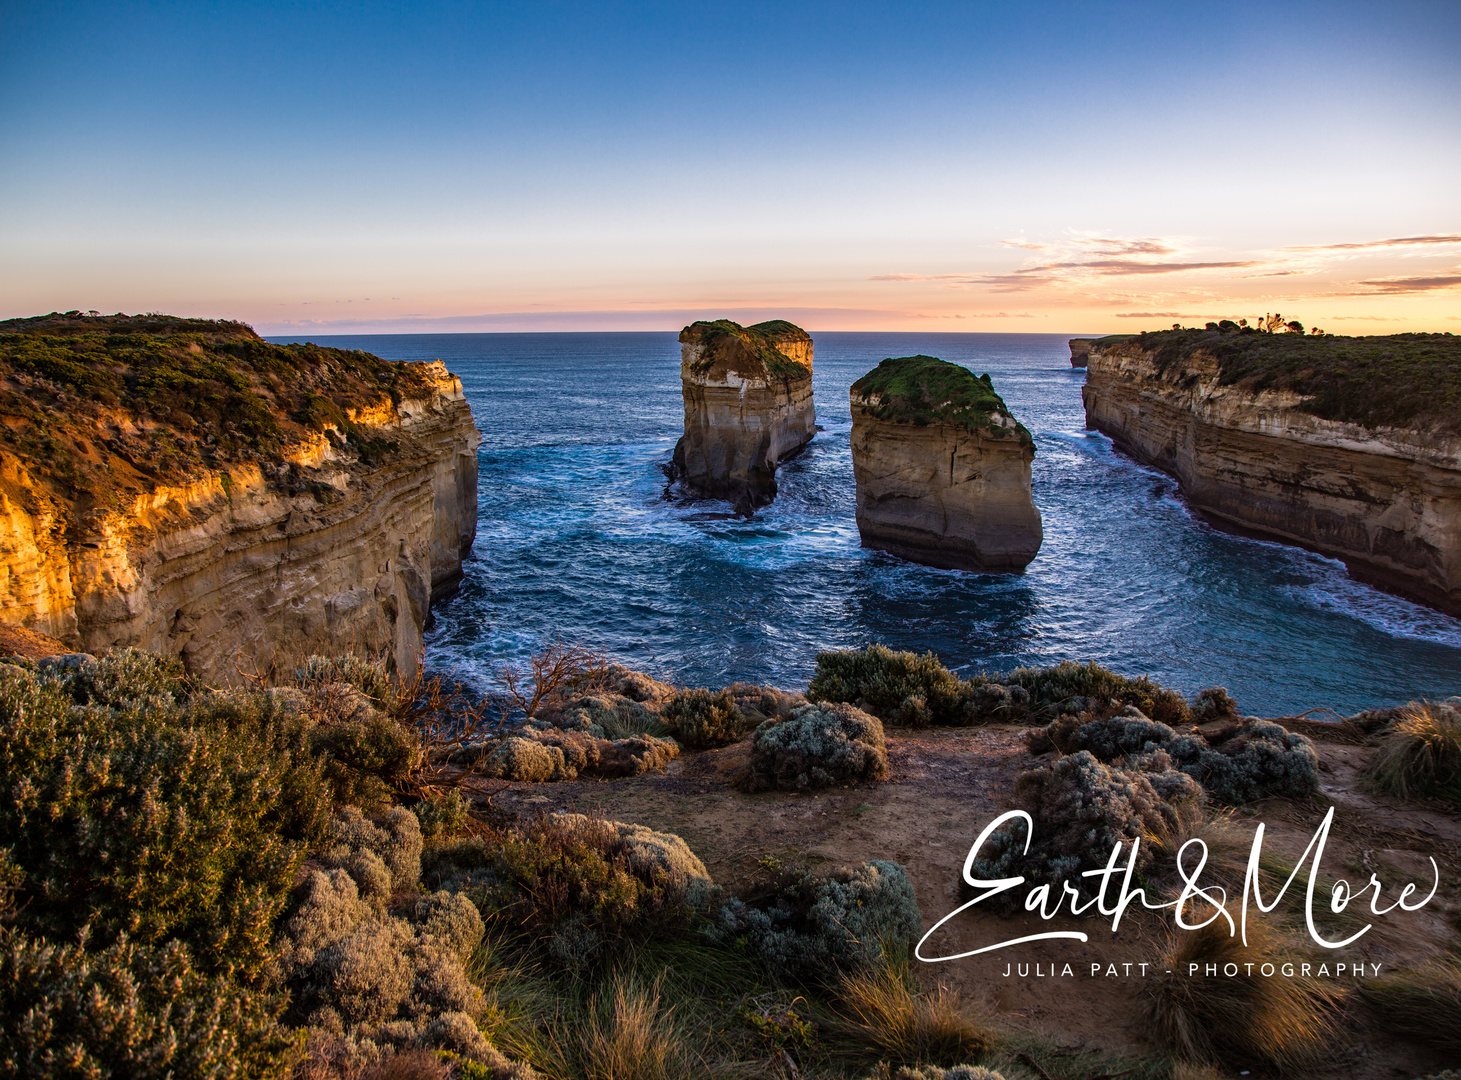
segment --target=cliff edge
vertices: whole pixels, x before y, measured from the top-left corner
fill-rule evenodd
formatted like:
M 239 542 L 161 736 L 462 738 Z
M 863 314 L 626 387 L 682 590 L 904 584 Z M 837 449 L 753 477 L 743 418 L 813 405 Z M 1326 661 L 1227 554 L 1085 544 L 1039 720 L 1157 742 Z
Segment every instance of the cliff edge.
M 776 465 L 800 451 L 815 433 L 815 410 L 812 395 L 812 339 L 805 331 L 781 319 L 743 327 L 730 320 L 696 321 L 680 333 L 685 430 L 674 451 L 670 475 L 701 495 L 730 500 L 743 515 L 772 502 L 776 493 Z
M 1120 449 L 1177 477 L 1188 503 L 1215 522 L 1244 532 L 1295 544 L 1342 559 L 1356 576 L 1444 611 L 1461 615 L 1461 339 L 1439 333 L 1352 338 L 1233 330 L 1172 330 L 1092 344 L 1083 396 L 1088 427 L 1109 435 Z
M 1018 571 L 1035 558 L 1043 539 L 1042 521 L 1032 498 L 1031 462 L 1036 448 L 1029 432 L 1012 416 L 987 377 L 950 363 L 922 355 L 886 359 L 850 387 L 852 426 L 851 444 L 856 488 L 856 518 L 863 545 L 929 565 L 956 569 Z
M 181 657 L 191 674 L 221 680 L 318 652 L 379 652 L 403 672 L 415 669 L 430 601 L 454 584 L 475 536 L 478 436 L 459 381 L 440 363 L 390 363 L 365 352 L 267 343 L 244 324 L 154 316 L 87 317 L 73 313 L 0 322 L 0 623 L 51 635 L 82 651 L 128 644 Z

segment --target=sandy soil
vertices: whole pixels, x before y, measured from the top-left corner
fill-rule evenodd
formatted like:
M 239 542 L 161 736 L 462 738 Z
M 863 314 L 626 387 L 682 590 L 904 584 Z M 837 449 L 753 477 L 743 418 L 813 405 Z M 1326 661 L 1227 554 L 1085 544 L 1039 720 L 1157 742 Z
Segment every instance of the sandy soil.
M 883 783 L 811 794 L 741 794 L 730 780 L 748 752 L 748 744 L 680 756 L 661 773 L 620 781 L 531 785 L 474 779 L 468 789 L 478 800 L 491 796 L 495 808 L 520 815 L 572 808 L 677 833 L 698 853 L 717 882 L 733 890 L 763 874 L 762 860 L 819 865 L 892 858 L 908 867 L 927 929 L 974 895 L 960 880 L 965 856 L 981 828 L 1010 805 L 1014 778 L 1037 762 L 1024 746 L 1022 727 L 990 727 L 889 734 L 890 775 Z M 1008 1026 L 1042 1032 L 1074 1051 L 1149 1053 L 1144 995 L 1158 966 L 1171 924 L 1171 914 L 1131 910 L 1113 935 L 1110 918 L 1058 916 L 1047 922 L 1030 913 L 1005 918 L 976 907 L 955 917 L 929 941 L 925 955 L 950 955 L 1030 934 L 1059 930 L 1085 933 L 1090 940 L 1029 943 L 943 963 L 919 965 L 924 983 L 948 985 L 992 1008 Z M 1320 743 L 1322 795 L 1306 801 L 1269 800 L 1232 813 L 1228 827 L 1244 860 L 1258 823 L 1266 823 L 1265 842 L 1295 858 L 1303 852 L 1332 804 L 1337 815 L 1322 864 L 1325 876 L 1346 878 L 1356 890 L 1378 873 L 1389 905 L 1410 880 L 1429 890 L 1432 856 L 1441 868 L 1442 884 L 1434 901 L 1418 911 L 1372 919 L 1373 928 L 1352 946 L 1332 951 L 1314 948 L 1315 960 L 1404 968 L 1438 956 L 1461 937 L 1461 814 L 1399 803 L 1362 791 L 1358 773 L 1373 750 L 1361 745 Z M 1450 1064 L 1384 1038 L 1356 1007 L 1331 1068 L 1314 1076 L 1375 1080 L 1420 1076 Z M 1302 896 L 1281 906 L 1302 923 Z

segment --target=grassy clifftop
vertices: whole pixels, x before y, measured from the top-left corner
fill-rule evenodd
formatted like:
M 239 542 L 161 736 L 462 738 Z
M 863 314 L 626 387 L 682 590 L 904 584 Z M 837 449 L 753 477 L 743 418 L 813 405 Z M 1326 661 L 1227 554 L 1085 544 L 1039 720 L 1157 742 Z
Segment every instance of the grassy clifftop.
M 1139 349 L 1154 357 L 1161 375 L 1169 381 L 1180 382 L 1186 375 L 1186 362 L 1201 353 L 1218 363 L 1220 385 L 1258 391 L 1287 391 L 1304 396 L 1301 408 L 1324 419 L 1356 423 L 1372 428 L 1387 426 L 1410 427 L 1461 435 L 1461 338 L 1448 334 L 1409 333 L 1396 335 L 1356 337 L 1188 329 L 1102 339 L 1097 348 Z
M 55 314 L 0 322 L 0 448 L 18 456 L 33 473 L 72 493 L 82 490 L 105 502 L 119 491 L 180 480 L 236 462 L 274 457 L 284 447 L 331 426 L 355 442 L 363 456 L 387 451 L 387 445 L 352 429 L 345 410 L 391 403 L 425 392 L 429 383 L 421 364 L 394 364 L 363 351 L 267 343 L 243 323 L 154 315 L 94 317 Z
M 779 379 L 809 377 L 811 369 L 783 353 L 777 345 L 783 341 L 811 341 L 810 337 L 804 330 L 784 320 L 773 320 L 745 327 L 729 319 L 711 321 L 697 321 L 684 328 L 679 335 L 680 343 L 704 345 L 700 359 L 694 367 L 696 374 L 705 375 L 717 368 L 755 377 L 762 374 Z
M 1022 443 L 1033 445 L 1032 435 L 1017 421 L 1012 428 L 1001 425 L 999 418 L 1014 419 L 1002 399 L 993 389 L 988 375 L 977 376 L 964 367 L 924 355 L 884 359 L 877 368 L 857 380 L 851 387 L 853 397 L 862 400 L 877 419 L 923 426 L 936 423 L 944 423 L 998 438 L 1015 437 Z

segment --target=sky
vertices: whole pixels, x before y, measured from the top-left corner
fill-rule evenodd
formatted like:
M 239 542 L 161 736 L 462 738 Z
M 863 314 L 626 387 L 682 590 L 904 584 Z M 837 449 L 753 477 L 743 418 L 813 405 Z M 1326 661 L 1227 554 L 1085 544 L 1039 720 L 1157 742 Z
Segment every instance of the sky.
M 8 3 L 0 32 L 0 318 L 74 309 L 238 318 L 269 334 L 555 330 L 672 330 L 697 317 L 789 318 L 812 330 L 1119 332 L 1278 312 L 1335 334 L 1461 329 L 1461 3 L 1449 2 L 1073 3 L 441 3 Z

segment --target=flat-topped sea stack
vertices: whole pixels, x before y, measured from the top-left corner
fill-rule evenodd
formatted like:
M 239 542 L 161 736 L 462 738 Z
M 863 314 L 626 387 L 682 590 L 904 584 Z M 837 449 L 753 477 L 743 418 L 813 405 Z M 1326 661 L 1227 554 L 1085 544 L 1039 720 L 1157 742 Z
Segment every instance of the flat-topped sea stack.
M 1041 518 L 1032 498 L 1031 463 L 1036 448 L 1029 432 L 1012 416 L 986 375 L 979 377 L 962 367 L 923 355 L 886 359 L 850 387 L 852 426 L 851 444 L 856 490 L 856 518 L 863 545 L 936 567 L 988 571 L 1020 571 L 1036 556 L 1043 538 Z
M 671 474 L 701 495 L 730 500 L 743 515 L 771 502 L 776 494 L 776 465 L 800 451 L 815 433 L 815 412 L 812 394 L 812 339 L 805 331 L 781 319 L 744 327 L 730 320 L 696 321 L 680 332 L 685 431 L 675 448 Z
M 1461 614 L 1461 339 L 1445 333 L 1357 337 L 1258 332 L 1228 323 L 1201 330 L 1174 330 L 1093 341 L 1083 396 L 1088 427 L 1102 431 L 1131 456 L 1175 475 L 1189 504 L 1216 523 L 1247 533 L 1294 543 L 1343 560 L 1356 576 L 1453 614 Z
M 1083 368 L 1087 366 L 1087 360 L 1089 349 L 1092 343 L 1092 339 L 1072 339 L 1068 342 L 1070 350 L 1070 363 L 1073 368 Z
M 403 673 L 415 673 L 430 601 L 454 585 L 476 532 L 478 436 L 459 381 L 440 363 L 390 363 L 366 352 L 268 343 L 243 324 L 156 316 L 87 317 L 74 313 L 0 322 L 0 624 L 47 634 L 85 652 L 130 645 L 180 657 L 195 676 L 223 681 L 317 653 L 352 651 L 380 656 Z

